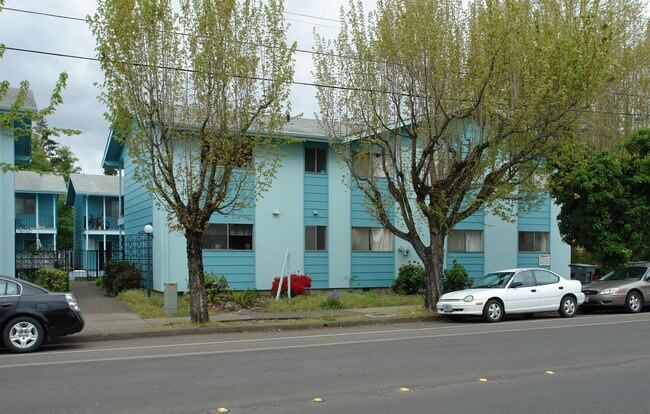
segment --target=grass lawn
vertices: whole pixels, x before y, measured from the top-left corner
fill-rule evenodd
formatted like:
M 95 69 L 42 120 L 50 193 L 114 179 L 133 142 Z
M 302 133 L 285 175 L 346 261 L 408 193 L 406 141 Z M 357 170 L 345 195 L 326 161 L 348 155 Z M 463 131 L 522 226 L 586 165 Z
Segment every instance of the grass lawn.
M 372 290 L 368 291 L 356 290 L 336 290 L 340 295 L 341 309 L 348 309 L 409 305 L 416 306 L 424 304 L 423 295 L 398 295 L 386 290 Z M 328 294 L 332 290 L 313 290 L 311 294 L 294 297 L 290 301 L 284 296 L 277 303 L 274 296 L 267 292 L 256 292 L 256 299 L 251 306 L 245 308 L 259 312 L 283 312 L 323 310 Z M 189 316 L 189 299 L 178 297 L 178 312 L 172 315 L 166 315 L 164 311 L 163 295 L 159 292 L 152 292 L 151 297 L 147 297 L 146 290 L 128 290 L 117 296 L 142 318 L 153 318 Z M 231 294 L 224 296 L 220 300 L 231 305 L 241 296 L 236 291 Z M 224 313 L 219 310 L 221 303 L 212 307 L 211 314 Z M 234 312 L 234 309 L 227 312 Z

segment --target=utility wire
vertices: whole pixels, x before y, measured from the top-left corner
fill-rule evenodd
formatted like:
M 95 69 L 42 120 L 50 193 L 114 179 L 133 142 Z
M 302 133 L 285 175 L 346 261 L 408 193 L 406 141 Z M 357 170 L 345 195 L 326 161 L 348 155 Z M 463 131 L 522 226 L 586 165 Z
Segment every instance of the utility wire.
M 365 88 L 357 88 L 344 86 L 319 84 L 314 82 L 297 81 L 284 81 L 294 85 L 330 89 L 352 91 L 358 92 L 381 93 L 392 93 L 385 91 L 381 91 Z M 18 52 L 29 53 L 51 56 L 83 60 L 100 62 L 100 59 L 96 58 L 74 55 L 59 53 L 41 51 L 29 49 L 6 47 L 4 49 Z M 603 112 L 586 109 L 585 112 L 596 113 L 607 115 L 615 115 L 650 118 L 650 114 L 639 113 L 641 114 L 614 112 Z M 276 80 L 268 78 L 232 75 L 234 77 L 259 81 L 266 81 L 271 82 Z M 192 69 L 184 68 L 165 67 L 159 66 L 158 69 L 173 70 L 184 72 L 193 73 L 197 71 Z M 150 65 L 142 63 L 133 63 L 133 65 L 141 67 L 150 67 Z M 400 93 L 401 96 L 410 96 L 406 93 Z
M 87 22 L 86 18 L 81 18 L 63 15 L 40 12 L 6 7 L 2 7 L 0 10 L 5 10 L 29 14 L 38 15 L 83 22 Z M 297 48 L 295 52 L 316 55 L 331 55 L 311 50 Z M 335 29 L 340 29 L 337 27 L 330 26 L 314 23 L 306 22 L 294 19 L 287 19 L 293 21 L 325 27 Z M 190 34 L 184 33 L 177 33 L 186 36 L 191 36 Z M 315 16 L 303 15 L 307 17 L 320 18 Z M 285 14 L 294 14 L 298 15 L 300 14 L 285 12 Z M 332 19 L 319 18 L 325 20 L 330 20 Z

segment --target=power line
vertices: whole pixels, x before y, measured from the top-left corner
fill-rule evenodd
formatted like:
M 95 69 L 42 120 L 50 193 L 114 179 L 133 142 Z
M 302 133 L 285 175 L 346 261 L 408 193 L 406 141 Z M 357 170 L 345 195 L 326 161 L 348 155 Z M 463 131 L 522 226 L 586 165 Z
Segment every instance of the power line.
M 285 82 L 295 85 L 340 90 L 376 93 L 392 93 L 365 88 L 357 88 L 344 86 L 319 84 L 314 82 L 297 81 L 287 81 Z M 15 48 L 6 46 L 4 49 L 13 51 L 59 57 L 100 62 L 100 59 L 96 58 L 52 52 L 48 52 L 29 49 Z M 604 112 L 587 109 L 584 112 L 596 113 L 606 115 L 615 115 L 637 117 L 650 118 L 650 114 L 646 114 L 642 113 L 638 114 L 618 112 Z M 234 77 L 259 81 L 273 81 L 275 80 L 267 78 L 232 75 Z M 191 73 L 196 72 L 195 70 L 186 68 L 159 67 L 159 69 L 173 70 Z M 133 65 L 143 67 L 150 67 L 150 65 L 143 63 L 133 63 Z M 401 93 L 402 96 L 409 96 L 405 93 Z
M 21 13 L 57 18 L 71 20 L 75 21 L 86 22 L 86 18 L 82 18 L 64 15 L 49 13 L 42 12 L 30 10 L 13 8 L 7 7 L 2 7 L 1 10 L 5 10 L 10 11 Z M 327 18 L 299 13 L 287 12 L 285 10 L 284 14 L 289 15 L 304 17 L 326 21 L 330 22 L 341 23 L 340 20 Z M 338 29 L 338 27 L 329 26 L 311 22 L 295 19 L 286 19 L 302 23 Z
M 39 15 L 69 20 L 75 21 L 86 22 L 86 18 L 80 18 L 69 16 L 41 12 L 5 7 L 0 8 L 0 10 L 5 10 L 28 14 Z M 312 55 L 323 54 L 323 53 L 310 50 L 297 48 L 296 51 L 298 53 L 303 53 Z M 303 23 L 316 25 L 329 28 L 338 29 L 337 27 L 330 26 L 314 23 L 306 22 L 294 19 L 289 19 L 287 20 L 297 21 Z M 190 34 L 184 33 L 178 33 L 186 36 L 190 36 Z M 308 17 L 319 18 L 315 16 L 303 15 Z M 294 14 L 298 15 L 300 14 L 285 12 L 287 14 Z M 327 21 L 332 19 L 320 18 Z

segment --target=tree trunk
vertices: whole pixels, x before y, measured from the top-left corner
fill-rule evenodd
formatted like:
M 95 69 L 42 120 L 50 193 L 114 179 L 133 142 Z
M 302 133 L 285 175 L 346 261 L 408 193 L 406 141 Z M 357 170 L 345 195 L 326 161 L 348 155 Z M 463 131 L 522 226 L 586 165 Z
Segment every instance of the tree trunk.
M 442 287 L 444 256 L 444 243 L 446 232 L 439 229 L 431 232 L 430 237 L 431 237 L 430 244 L 425 251 L 425 256 L 421 258 L 427 275 L 425 297 L 425 305 L 429 310 L 434 310 L 437 302 L 442 293 Z
M 204 272 L 202 254 L 202 234 L 193 232 L 185 231 L 187 251 L 190 297 L 190 312 L 191 322 L 196 323 L 203 323 L 209 321 L 209 316 L 204 288 Z

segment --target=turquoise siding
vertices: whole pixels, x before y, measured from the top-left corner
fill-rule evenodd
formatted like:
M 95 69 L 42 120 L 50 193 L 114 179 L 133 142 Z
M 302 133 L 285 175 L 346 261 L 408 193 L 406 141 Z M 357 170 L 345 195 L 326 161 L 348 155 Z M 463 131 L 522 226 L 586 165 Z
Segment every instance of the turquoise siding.
M 539 267 L 548 268 L 548 266 L 539 266 L 539 253 L 518 253 L 518 260 L 517 267 Z
M 256 289 L 255 276 L 255 256 L 254 251 L 204 251 L 203 256 L 204 272 L 212 272 L 218 275 L 225 275 L 231 289 L 235 290 Z
M 485 215 L 483 211 L 479 211 L 457 224 L 453 229 L 462 230 L 483 230 L 485 221 Z
M 351 251 L 351 280 L 350 287 L 360 287 L 364 288 L 377 287 L 389 287 L 392 283 L 395 277 L 395 252 L 371 252 Z M 358 187 L 354 186 L 351 190 L 351 227 L 380 227 L 379 223 L 370 215 L 367 209 L 367 202 L 363 193 Z M 390 214 L 394 217 L 394 206 Z
M 305 264 L 305 274 L 309 276 L 312 280 L 312 288 L 317 289 L 329 288 L 329 257 L 328 252 L 318 251 L 306 251 L 304 260 Z
M 518 215 L 518 232 L 549 232 L 549 245 L 550 243 L 551 219 L 551 201 L 550 196 L 547 195 L 537 210 Z M 517 259 L 517 267 L 536 267 L 551 268 L 548 266 L 539 266 L 539 253 L 535 252 L 518 252 Z M 542 252 L 544 255 L 550 252 Z M 554 247 L 550 246 L 551 250 Z
M 124 235 L 130 235 L 137 234 L 143 231 L 144 226 L 152 222 L 153 216 L 153 198 L 144 185 L 137 181 L 133 177 L 135 167 L 130 157 L 125 154 L 124 167 L 124 226 Z
M 355 288 L 382 288 L 389 287 L 392 283 L 395 277 L 395 256 L 393 252 L 352 252 L 352 262 L 350 287 Z
M 304 226 L 327 226 L 327 246 L 329 246 L 331 232 L 329 226 L 329 178 L 327 174 L 319 173 L 304 173 Z M 312 288 L 321 289 L 329 287 L 329 253 L 327 247 L 325 251 L 304 251 L 304 260 L 305 274 L 311 277 L 312 281 Z M 316 146 L 315 144 L 310 144 L 310 147 L 327 148 L 327 145 Z
M 304 181 L 304 213 L 305 225 L 311 225 L 328 226 L 328 176 L 324 174 L 305 174 Z
M 477 279 L 485 275 L 484 264 L 484 253 L 480 252 L 448 252 L 446 262 L 447 268 L 451 268 L 454 259 L 466 269 L 470 278 Z
M 546 197 L 538 209 L 518 216 L 518 231 L 535 231 L 550 232 L 550 218 L 551 204 L 550 197 Z

